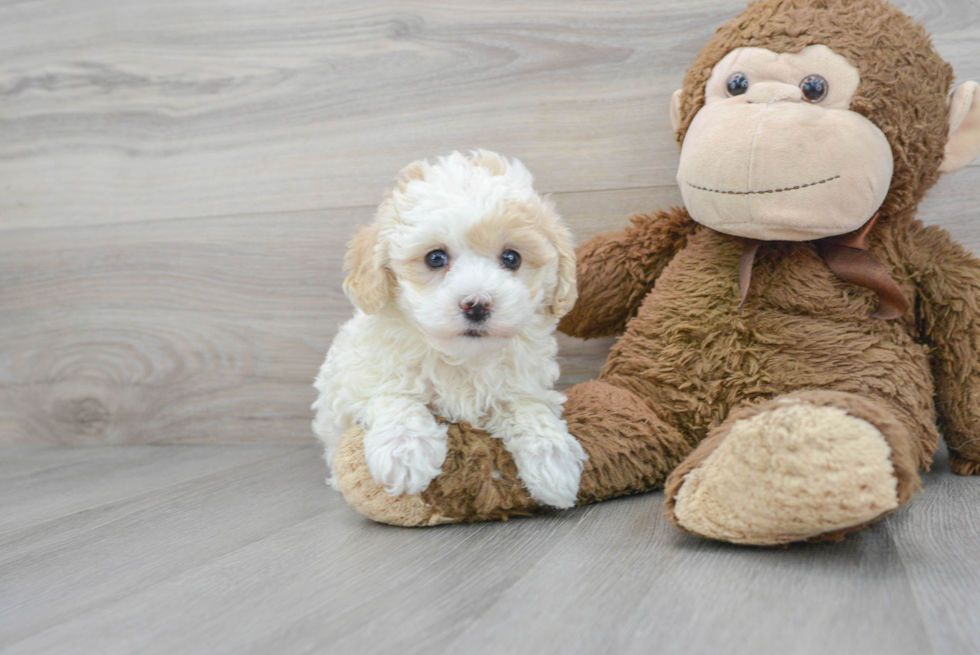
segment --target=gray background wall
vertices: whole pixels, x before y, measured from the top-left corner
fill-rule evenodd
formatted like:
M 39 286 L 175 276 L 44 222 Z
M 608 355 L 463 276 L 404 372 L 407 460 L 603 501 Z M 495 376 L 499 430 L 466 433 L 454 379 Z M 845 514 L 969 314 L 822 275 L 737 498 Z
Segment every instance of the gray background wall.
M 670 94 L 681 82 L 686 66 L 715 29 L 745 5 L 739 0 L 580 2 L 419 2 L 218 0 L 30 1 L 0 1 L 0 443 L 205 443 L 309 439 L 311 381 L 337 327 L 351 312 L 340 288 L 342 250 L 355 225 L 367 222 L 398 169 L 416 158 L 481 146 L 521 158 L 536 175 L 539 190 L 552 193 L 579 240 L 624 225 L 629 214 L 681 203 L 673 179 L 678 154 L 667 115 Z M 899 0 L 896 4 L 927 25 L 941 54 L 952 63 L 960 80 L 980 79 L 980 5 L 974 0 Z M 921 208 L 926 222 L 944 225 L 975 251 L 980 250 L 980 165 L 943 179 Z M 563 340 L 563 386 L 596 374 L 611 342 Z

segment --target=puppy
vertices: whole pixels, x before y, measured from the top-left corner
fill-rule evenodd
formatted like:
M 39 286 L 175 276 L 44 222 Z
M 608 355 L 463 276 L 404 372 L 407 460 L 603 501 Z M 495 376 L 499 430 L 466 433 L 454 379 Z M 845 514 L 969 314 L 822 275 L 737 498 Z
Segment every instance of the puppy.
M 571 236 L 548 199 L 543 200 L 532 188 L 532 176 L 519 161 L 481 150 L 466 156 L 456 152 L 433 163 L 418 161 L 401 170 L 396 187 L 381 205 L 372 225 L 356 232 L 346 257 L 345 292 L 357 307 L 354 317 L 340 328 L 316 380 L 314 431 L 323 442 L 331 486 L 338 437 L 355 423 L 364 429 L 364 452 L 371 475 L 392 495 L 420 493 L 441 471 L 447 451 L 447 425 L 438 423 L 436 415 L 453 422 L 466 421 L 500 439 L 513 457 L 525 487 L 538 503 L 563 508 L 575 505 L 585 453 L 561 419 L 564 396 L 552 388 L 559 375 L 555 331 L 559 318 L 571 310 L 576 298 L 575 257 Z

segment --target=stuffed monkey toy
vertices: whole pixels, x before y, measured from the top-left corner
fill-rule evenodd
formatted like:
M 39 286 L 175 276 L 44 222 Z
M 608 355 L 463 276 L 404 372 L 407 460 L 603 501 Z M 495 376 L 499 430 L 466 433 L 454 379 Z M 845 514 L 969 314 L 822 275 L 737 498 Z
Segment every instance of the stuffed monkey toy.
M 597 236 L 578 249 L 579 302 L 559 326 L 568 335 L 589 338 L 622 333 L 597 379 L 569 389 L 564 419 L 589 456 L 582 477 L 578 504 L 665 488 L 667 517 L 684 531 L 712 539 L 762 545 L 834 539 L 878 520 L 908 503 L 943 434 L 949 447 L 951 470 L 963 475 L 980 474 L 980 262 L 937 227 L 924 227 L 915 217 L 918 203 L 940 175 L 968 165 L 980 151 L 980 92 L 972 81 L 952 90 L 953 70 L 936 53 L 923 27 L 882 0 L 760 0 L 717 31 L 695 60 L 670 108 L 681 152 L 677 179 L 686 207 L 640 215 L 622 232 Z M 510 456 L 495 438 L 462 424 L 450 426 L 449 453 L 440 476 L 420 495 L 390 497 L 367 472 L 357 428 L 344 436 L 335 462 L 339 485 L 349 503 L 374 520 L 406 526 L 495 519 L 534 512 L 538 508 L 523 489 Z

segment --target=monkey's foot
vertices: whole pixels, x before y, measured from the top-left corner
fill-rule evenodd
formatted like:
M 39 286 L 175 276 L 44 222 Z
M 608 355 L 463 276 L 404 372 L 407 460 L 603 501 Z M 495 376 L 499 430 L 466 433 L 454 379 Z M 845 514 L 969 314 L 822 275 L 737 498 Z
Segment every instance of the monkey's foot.
M 910 498 L 917 478 L 905 428 L 891 417 L 887 409 L 876 402 L 846 393 L 819 391 L 788 395 L 735 413 L 710 436 L 673 472 L 666 485 L 668 517 L 682 529 L 703 537 L 743 544 L 774 545 L 810 540 L 839 540 L 848 532 L 864 527 L 900 507 Z
M 959 475 L 967 476 L 980 475 L 980 462 L 968 459 L 951 454 L 948 461 L 948 465 L 951 471 Z

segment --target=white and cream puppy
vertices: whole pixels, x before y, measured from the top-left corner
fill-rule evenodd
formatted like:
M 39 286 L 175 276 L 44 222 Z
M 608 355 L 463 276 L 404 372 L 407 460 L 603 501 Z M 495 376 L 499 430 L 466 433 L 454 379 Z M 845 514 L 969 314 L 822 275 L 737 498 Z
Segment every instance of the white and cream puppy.
M 317 376 L 314 430 L 324 444 L 331 485 L 338 437 L 354 424 L 364 428 L 364 450 L 370 474 L 392 495 L 420 493 L 439 474 L 447 452 L 447 426 L 437 421 L 437 415 L 454 422 L 465 421 L 499 438 L 513 457 L 523 484 L 538 503 L 563 508 L 575 505 L 585 453 L 561 419 L 564 396 L 552 388 L 559 375 L 555 331 L 559 318 L 570 310 L 576 299 L 575 256 L 570 234 L 548 199 L 542 199 L 532 188 L 532 176 L 519 161 L 481 150 L 466 156 L 456 152 L 433 162 L 414 162 L 399 173 L 397 186 L 380 206 L 373 224 L 356 232 L 346 257 L 345 291 L 357 307 L 354 317 L 341 327 Z

